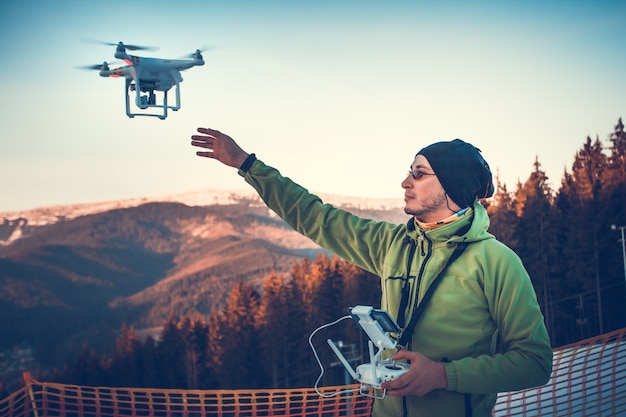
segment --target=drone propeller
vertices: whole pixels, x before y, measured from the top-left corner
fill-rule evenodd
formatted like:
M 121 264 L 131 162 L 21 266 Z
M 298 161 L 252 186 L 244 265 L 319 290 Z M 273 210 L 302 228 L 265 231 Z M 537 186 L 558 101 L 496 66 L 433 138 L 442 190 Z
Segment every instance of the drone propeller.
M 97 70 L 102 71 L 100 70 L 108 71 L 109 69 L 109 63 L 105 62 L 101 63 L 103 64 L 98 64 L 81 66 L 77 66 L 74 68 L 85 70 Z
M 143 50 L 154 51 L 159 49 L 158 47 L 142 46 L 124 44 L 123 42 L 114 43 L 88 38 L 82 38 L 83 42 L 89 43 L 93 43 L 98 44 L 110 46 L 117 46 L 118 48 L 127 49 L 132 51 L 139 50 Z
M 198 49 L 194 52 L 183 56 L 180 58 L 195 59 L 203 59 L 202 54 L 202 53 L 216 48 L 214 47 L 203 46 L 201 49 Z

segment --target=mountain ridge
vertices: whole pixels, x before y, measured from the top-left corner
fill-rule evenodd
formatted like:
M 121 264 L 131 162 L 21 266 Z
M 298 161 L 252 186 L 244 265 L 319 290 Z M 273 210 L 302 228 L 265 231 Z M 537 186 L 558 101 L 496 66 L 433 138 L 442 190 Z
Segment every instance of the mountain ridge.
M 251 191 L 245 193 L 216 191 L 182 194 L 151 199 L 136 199 L 87 204 L 39 208 L 9 216 L 0 214 L 4 220 L 0 228 L 0 332 L 3 336 L 0 348 L 7 349 L 26 341 L 33 346 L 41 363 L 58 367 L 71 360 L 85 343 L 102 352 L 110 350 L 122 322 L 139 329 L 158 328 L 171 316 L 208 317 L 212 309 L 222 306 L 230 290 L 239 279 L 259 288 L 270 274 L 288 275 L 294 265 L 306 257 L 312 259 L 325 252 L 311 241 L 297 233 L 274 213 Z M 345 208 L 362 217 L 403 223 L 407 218 L 400 207 L 393 207 L 390 200 L 359 199 L 335 196 L 322 196 L 323 201 Z
M 117 209 L 128 208 L 155 202 L 178 202 L 190 206 L 227 205 L 237 204 L 243 201 L 255 202 L 264 207 L 263 202 L 253 189 L 225 190 L 207 188 L 195 191 L 167 194 L 150 197 L 141 197 L 117 200 L 112 200 L 84 203 L 44 206 L 25 210 L 0 212 L 0 219 L 4 222 L 0 226 L 0 245 L 7 245 L 30 233 L 31 229 L 62 221 L 66 221 L 78 217 Z M 370 198 L 347 196 L 332 194 L 318 193 L 317 195 L 324 201 L 342 208 L 348 209 L 384 211 L 397 209 L 401 208 L 402 199 L 380 198 Z

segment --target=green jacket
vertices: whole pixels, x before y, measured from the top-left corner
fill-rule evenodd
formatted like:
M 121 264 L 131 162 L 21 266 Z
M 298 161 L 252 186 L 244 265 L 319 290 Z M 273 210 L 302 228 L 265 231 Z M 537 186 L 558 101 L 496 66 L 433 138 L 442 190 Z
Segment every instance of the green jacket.
M 433 230 L 423 231 L 412 220 L 407 224 L 394 224 L 365 219 L 323 203 L 320 199 L 257 159 L 247 172 L 238 171 L 257 191 L 266 204 L 297 231 L 326 249 L 381 278 L 382 295 L 381 306 L 397 319 L 404 313 L 407 324 L 412 312 L 459 242 L 469 243 L 464 252 L 449 266 L 418 323 L 408 348 L 419 352 L 432 360 L 444 362 L 448 384 L 447 390 L 436 390 L 423 397 L 390 397 L 374 402 L 374 416 L 491 416 L 497 393 L 518 390 L 545 384 L 550 377 L 552 366 L 552 351 L 542 315 L 529 277 L 518 256 L 488 233 L 489 218 L 483 206 L 476 201 L 472 213 L 452 223 Z M 406 312 L 399 312 L 402 287 L 409 284 L 409 300 Z M 410 273 L 406 272 L 411 257 Z

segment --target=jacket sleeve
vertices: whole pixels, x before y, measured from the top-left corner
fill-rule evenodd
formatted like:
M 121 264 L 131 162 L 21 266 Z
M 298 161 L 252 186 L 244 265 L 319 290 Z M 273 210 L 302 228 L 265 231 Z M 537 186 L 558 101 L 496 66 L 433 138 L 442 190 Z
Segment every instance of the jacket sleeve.
M 484 289 L 490 313 L 497 325 L 501 348 L 493 354 L 462 358 L 444 364 L 448 378 L 448 390 L 469 393 L 490 393 L 514 391 L 546 384 L 551 376 L 553 353 L 548 335 L 532 283 L 519 257 L 503 245 L 490 246 L 491 258 L 499 260 L 489 265 L 487 273 L 492 277 L 484 282 Z
M 268 207 L 299 233 L 309 238 L 323 248 L 354 264 L 359 267 L 377 275 L 381 275 L 385 251 L 389 248 L 390 242 L 401 226 L 361 218 L 348 212 L 323 203 L 321 199 L 288 178 L 283 176 L 275 169 L 266 165 L 257 159 L 246 172 L 238 171 L 252 187 L 253 186 Z

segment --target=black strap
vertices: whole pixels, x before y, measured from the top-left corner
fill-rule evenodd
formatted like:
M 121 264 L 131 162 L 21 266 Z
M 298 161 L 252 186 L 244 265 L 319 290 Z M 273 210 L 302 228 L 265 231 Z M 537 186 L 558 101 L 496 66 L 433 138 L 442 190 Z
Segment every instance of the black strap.
M 398 315 L 397 322 L 400 327 L 404 329 L 406 322 L 406 318 L 404 313 L 408 304 L 410 288 L 410 271 L 414 256 L 417 248 L 417 244 L 414 240 L 407 237 L 404 242 L 410 244 L 409 252 L 407 260 L 407 269 L 405 280 L 401 292 L 401 298 L 400 305 L 398 311 Z
M 465 417 L 472 417 L 473 413 L 473 411 L 471 403 L 471 394 L 467 393 L 466 392 L 464 396 L 465 412 Z
M 411 340 L 417 324 L 432 296 L 436 288 L 440 283 L 444 273 L 451 263 L 461 255 L 468 245 L 465 241 L 457 245 L 454 251 L 443 268 L 435 278 L 427 290 L 424 296 L 412 315 L 408 325 L 405 328 L 400 337 L 398 344 L 402 347 L 406 347 Z

